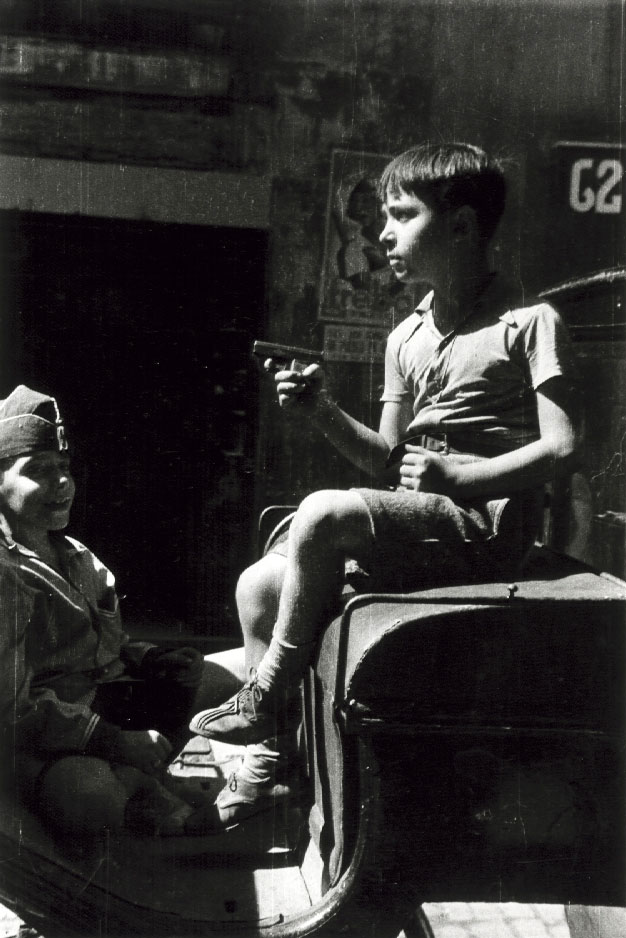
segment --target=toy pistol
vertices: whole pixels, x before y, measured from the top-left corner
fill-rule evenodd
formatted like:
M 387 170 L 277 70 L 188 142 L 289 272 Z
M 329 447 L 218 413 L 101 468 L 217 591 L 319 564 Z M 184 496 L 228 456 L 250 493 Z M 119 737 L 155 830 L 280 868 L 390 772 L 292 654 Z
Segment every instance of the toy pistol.
M 323 352 L 289 345 L 284 345 L 256 340 L 253 346 L 253 354 L 263 361 L 270 358 L 274 360 L 280 367 L 289 366 L 292 371 L 302 371 L 310 364 L 323 362 Z

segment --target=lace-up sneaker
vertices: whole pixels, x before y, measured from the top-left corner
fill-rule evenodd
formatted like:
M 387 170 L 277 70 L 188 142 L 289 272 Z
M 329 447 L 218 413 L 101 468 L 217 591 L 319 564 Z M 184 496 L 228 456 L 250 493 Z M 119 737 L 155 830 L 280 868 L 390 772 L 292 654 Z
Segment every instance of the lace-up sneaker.
M 219 793 L 213 805 L 197 811 L 187 819 L 186 830 L 187 834 L 210 833 L 231 830 L 243 821 L 264 811 L 275 810 L 282 804 L 296 795 L 295 789 L 291 785 L 271 780 L 261 782 L 249 781 L 239 777 L 236 773 L 232 773 L 223 789 Z
M 299 697 L 273 691 L 265 691 L 258 685 L 255 674 L 251 680 L 242 687 L 240 691 L 220 706 L 197 713 L 190 722 L 190 729 L 194 734 L 238 745 L 248 745 L 285 732 L 296 724 L 299 718 Z

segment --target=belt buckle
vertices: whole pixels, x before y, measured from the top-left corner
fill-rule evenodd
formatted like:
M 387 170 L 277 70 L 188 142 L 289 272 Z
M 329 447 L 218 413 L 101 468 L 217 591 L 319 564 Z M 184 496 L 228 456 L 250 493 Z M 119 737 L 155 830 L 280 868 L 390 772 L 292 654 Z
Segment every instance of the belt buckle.
M 444 455 L 448 454 L 450 449 L 447 432 L 441 434 L 442 439 L 426 434 L 423 439 L 424 448 L 431 451 Z

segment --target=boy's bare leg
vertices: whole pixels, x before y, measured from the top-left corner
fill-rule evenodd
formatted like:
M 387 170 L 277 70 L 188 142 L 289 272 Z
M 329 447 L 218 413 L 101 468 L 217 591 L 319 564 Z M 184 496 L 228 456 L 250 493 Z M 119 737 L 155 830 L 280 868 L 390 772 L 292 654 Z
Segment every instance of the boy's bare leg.
M 242 573 L 237 585 L 236 600 L 240 623 L 244 638 L 246 678 L 256 671 L 270 644 L 277 615 L 287 562 L 284 556 L 270 553 Z M 278 737 L 275 736 L 247 746 L 242 765 L 237 774 L 239 779 L 254 785 L 267 785 L 274 782 L 279 771 L 291 758 L 296 746 L 295 733 L 289 733 Z
M 319 632 L 330 610 L 339 598 L 343 584 L 345 557 L 352 556 L 364 561 L 369 553 L 373 538 L 369 514 L 361 497 L 356 492 L 330 491 L 317 492 L 305 499 L 296 513 L 290 531 L 287 561 L 276 621 L 270 645 L 257 670 L 257 684 L 265 691 L 281 688 L 288 689 L 297 685 L 313 653 Z
M 369 513 L 361 497 L 354 492 L 329 490 L 313 493 L 304 500 L 295 515 L 290 532 L 287 564 L 273 636 L 298 647 L 316 640 L 325 614 L 338 598 L 343 585 L 344 563 L 347 556 L 363 559 L 369 554 L 373 538 Z
M 239 618 L 244 638 L 246 673 L 248 678 L 251 668 L 256 670 L 268 649 L 272 636 L 277 616 L 287 563 L 285 557 L 277 554 L 269 554 L 243 572 L 237 585 L 236 600 Z
M 216 706 L 240 689 L 249 678 L 252 669 L 256 670 L 269 646 L 276 617 L 286 563 L 285 557 L 277 554 L 268 554 L 241 574 L 237 587 L 236 598 L 239 618 L 245 646 L 211 654 L 205 656 L 202 678 L 196 697 L 196 710 Z
M 370 517 L 363 499 L 354 492 L 330 490 L 314 493 L 302 502 L 291 525 L 288 552 L 276 618 L 269 646 L 259 662 L 255 679 L 233 698 L 220 707 L 197 714 L 192 723 L 193 730 L 209 737 L 237 743 L 255 743 L 281 732 L 289 723 L 285 699 L 294 693 L 313 654 L 318 634 L 328 611 L 341 595 L 345 557 L 350 555 L 363 562 L 369 554 L 373 541 Z M 271 616 L 256 611 L 256 631 L 248 626 L 250 636 L 246 644 L 251 646 L 250 661 L 256 661 L 266 642 Z M 270 605 L 272 609 L 276 593 L 274 589 Z M 275 716 L 281 716 L 282 724 L 277 724 Z
M 214 809 L 198 820 L 208 826 L 229 827 L 266 808 L 274 809 L 279 802 L 294 793 L 292 768 L 296 749 L 296 721 L 279 721 L 272 714 L 256 723 L 251 734 L 245 711 L 251 711 L 254 725 L 256 706 L 262 708 L 264 692 L 275 706 L 288 708 L 287 697 L 297 688 L 313 653 L 318 633 L 326 615 L 341 593 L 345 556 L 350 555 L 362 560 L 366 558 L 372 543 L 370 518 L 362 499 L 353 492 L 319 492 L 305 499 L 292 522 L 287 559 L 269 554 L 243 574 L 238 585 L 237 602 L 244 637 L 247 665 L 256 670 L 256 677 L 223 706 L 197 714 L 191 728 L 210 737 L 248 743 L 242 765 L 217 797 Z

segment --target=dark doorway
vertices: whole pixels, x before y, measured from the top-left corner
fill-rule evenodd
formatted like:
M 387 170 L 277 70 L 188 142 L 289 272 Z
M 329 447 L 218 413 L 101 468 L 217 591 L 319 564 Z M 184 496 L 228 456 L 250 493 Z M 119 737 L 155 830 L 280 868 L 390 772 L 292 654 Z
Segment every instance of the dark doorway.
M 263 331 L 267 237 L 264 232 L 5 211 L 1 220 L 4 249 L 3 395 L 20 381 L 55 394 L 61 401 L 76 453 L 74 460 L 79 490 L 70 532 L 86 542 L 116 574 L 124 602 L 125 617 L 130 623 L 177 624 L 202 635 L 237 635 L 233 604 L 236 576 L 250 560 L 254 503 L 254 446 L 257 411 L 257 380 L 250 356 L 251 339 Z

